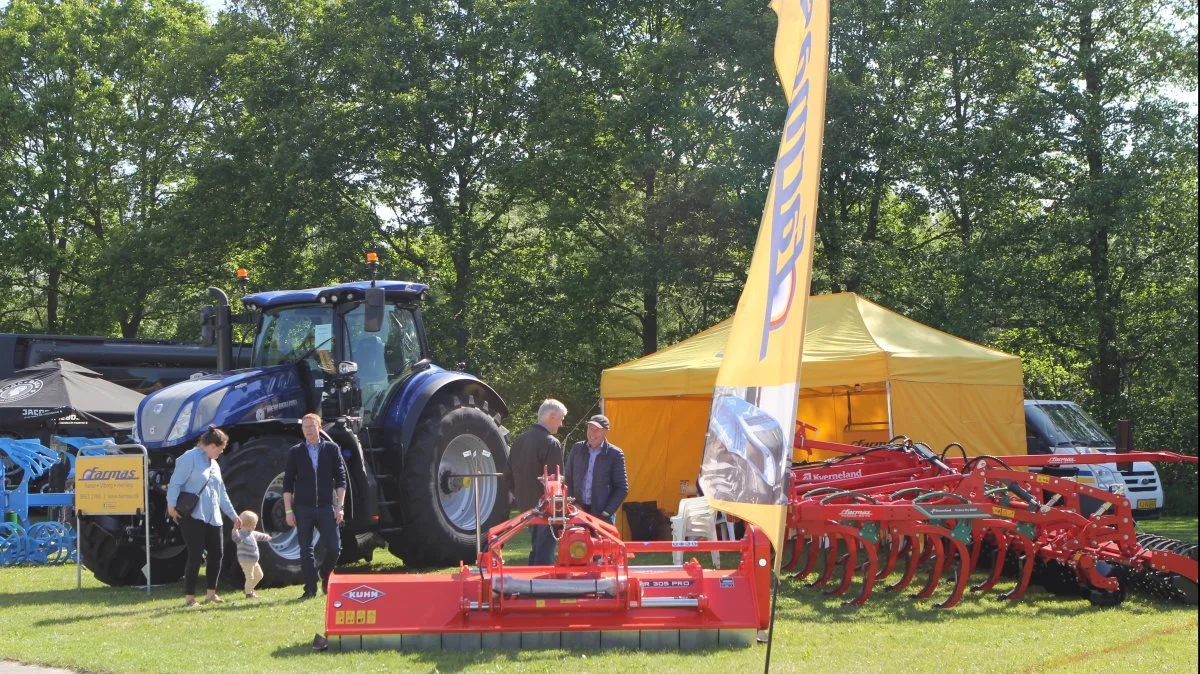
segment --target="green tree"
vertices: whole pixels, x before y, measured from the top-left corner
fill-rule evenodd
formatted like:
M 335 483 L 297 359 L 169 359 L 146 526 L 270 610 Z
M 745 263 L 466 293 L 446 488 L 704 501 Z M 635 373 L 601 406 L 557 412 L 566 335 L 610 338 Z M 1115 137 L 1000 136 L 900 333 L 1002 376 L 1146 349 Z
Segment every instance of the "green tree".
M 576 259 L 562 267 L 576 278 L 564 278 L 564 290 L 574 305 L 583 308 L 570 343 L 589 343 L 611 333 L 616 345 L 637 339 L 637 351 L 606 352 L 599 361 L 658 350 L 660 339 L 673 341 L 726 316 L 738 296 L 765 195 L 767 172 L 777 146 L 782 100 L 765 38 L 773 34 L 774 14 L 757 2 L 687 5 L 669 2 L 607 2 L 588 4 L 553 2 L 539 4 L 531 25 L 538 52 L 536 103 L 532 125 L 533 164 L 531 184 L 546 207 L 543 223 Z
M 1129 411 L 1128 387 L 1139 363 L 1151 357 L 1150 341 L 1140 337 L 1145 307 L 1157 305 L 1159 294 L 1178 297 L 1172 275 L 1195 268 L 1196 232 L 1194 215 L 1187 217 L 1167 204 L 1195 205 L 1196 118 L 1165 94 L 1170 85 L 1196 87 L 1195 7 L 1184 3 L 1143 1 L 1122 3 L 1083 0 L 1041 6 L 1042 32 L 1031 46 L 1038 55 L 1036 86 L 1047 116 L 1046 199 L 1051 199 L 1043 241 L 1058 270 L 1053 288 L 1062 293 L 1054 304 L 1083 308 L 1077 319 L 1057 328 L 1074 335 L 1088 369 L 1088 384 L 1098 413 L 1107 426 Z
M 171 258 L 156 246 L 178 233 L 168 215 L 174 198 L 189 182 L 188 160 L 203 137 L 211 96 L 196 56 L 209 29 L 202 6 L 186 0 L 165 0 L 143 3 L 16 0 L 5 9 L 0 22 L 0 60 L 4 61 L 7 84 L 0 96 L 0 117 L 4 123 L 2 154 L 8 210 L 3 220 L 14 265 L 23 270 L 27 294 L 46 309 L 37 326 L 52 333 L 64 330 L 109 334 L 115 327 L 127 338 L 138 334 L 146 320 L 171 311 L 179 278 L 170 274 Z

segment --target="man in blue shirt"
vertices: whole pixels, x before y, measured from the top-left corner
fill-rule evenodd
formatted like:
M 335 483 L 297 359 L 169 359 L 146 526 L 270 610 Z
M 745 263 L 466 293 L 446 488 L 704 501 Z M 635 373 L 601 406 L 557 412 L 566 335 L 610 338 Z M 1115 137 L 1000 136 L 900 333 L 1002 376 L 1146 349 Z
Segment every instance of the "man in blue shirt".
M 622 450 L 607 441 L 610 425 L 609 419 L 603 415 L 593 415 L 587 423 L 587 440 L 574 443 L 566 460 L 566 481 L 569 494 L 584 511 L 614 524 L 617 510 L 628 495 L 628 483 L 624 456 Z
M 324 554 L 320 564 L 319 575 L 323 593 L 327 590 L 328 578 L 340 555 L 341 545 L 339 527 L 344 522 L 344 505 L 347 483 L 346 472 L 340 449 L 336 443 L 320 439 L 321 417 L 311 412 L 302 418 L 303 441 L 289 450 L 284 476 L 283 493 L 287 525 L 296 527 L 305 584 L 300 600 L 306 600 L 316 596 L 318 573 L 314 552 L 313 538 L 314 528 L 319 532 Z

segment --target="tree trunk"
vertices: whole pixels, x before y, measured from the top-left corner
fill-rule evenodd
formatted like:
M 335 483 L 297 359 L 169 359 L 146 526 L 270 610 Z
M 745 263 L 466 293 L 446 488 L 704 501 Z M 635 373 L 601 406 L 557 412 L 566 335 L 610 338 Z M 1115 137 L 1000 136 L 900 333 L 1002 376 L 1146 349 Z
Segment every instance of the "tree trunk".
M 57 236 L 56 228 L 52 224 L 48 228 L 51 241 L 59 253 L 55 260 L 47 270 L 47 287 L 46 291 L 47 307 L 46 330 L 48 334 L 58 334 L 61 327 L 59 318 L 60 308 L 59 300 L 61 292 L 62 268 L 62 261 L 65 257 L 65 253 L 67 241 L 65 237 Z
M 140 329 L 140 324 L 144 318 L 145 310 L 145 306 L 144 302 L 139 302 L 134 308 L 132 313 L 128 320 L 121 320 L 120 322 L 122 333 L 122 337 L 129 339 L 136 338 Z
M 455 279 L 450 300 L 454 326 L 455 352 L 456 367 L 461 367 L 468 371 L 472 368 L 468 353 L 469 332 L 468 327 L 470 295 L 473 284 L 473 271 L 471 261 L 471 247 L 469 243 L 470 222 L 466 216 L 460 216 L 458 243 L 455 247 L 452 255 L 455 272 Z
M 1082 127 L 1083 145 L 1088 168 L 1088 181 L 1092 188 L 1085 210 L 1088 220 L 1088 238 L 1089 264 L 1094 300 L 1093 316 L 1097 324 L 1097 349 L 1093 372 L 1101 421 L 1106 426 L 1111 426 L 1120 412 L 1121 374 L 1119 369 L 1120 355 L 1118 350 L 1116 318 L 1119 299 L 1112 286 L 1109 253 L 1109 238 L 1116 199 L 1113 186 L 1101 185 L 1105 177 L 1105 160 L 1103 142 L 1102 86 L 1096 56 L 1096 42 L 1091 7 L 1085 5 L 1080 14 L 1080 63 L 1085 86 Z
M 650 167 L 644 175 L 645 191 L 646 195 L 644 213 L 647 213 L 644 223 L 650 237 L 649 253 L 642 274 L 643 283 L 642 292 L 643 309 L 641 319 L 641 328 L 643 347 L 643 355 L 648 355 L 657 351 L 659 275 L 655 261 L 663 259 L 661 254 L 665 237 L 665 226 L 660 217 L 658 222 L 650 221 L 651 206 L 655 191 L 656 170 Z

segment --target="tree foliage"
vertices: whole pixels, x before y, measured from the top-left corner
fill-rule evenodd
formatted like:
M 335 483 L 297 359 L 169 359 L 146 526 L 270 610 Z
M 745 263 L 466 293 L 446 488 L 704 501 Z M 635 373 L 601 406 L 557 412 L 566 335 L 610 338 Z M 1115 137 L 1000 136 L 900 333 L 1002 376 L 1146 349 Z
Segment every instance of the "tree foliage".
M 237 265 L 251 268 L 254 288 L 302 287 L 360 277 L 361 252 L 378 249 L 388 274 L 431 284 L 427 321 L 440 361 L 477 371 L 509 398 L 522 424 L 544 396 L 561 397 L 580 416 L 595 406 L 601 369 L 671 344 L 730 315 L 744 280 L 782 122 L 783 104 L 772 61 L 773 13 L 761 1 L 679 2 L 672 0 L 515 1 L 233 0 L 215 17 L 191 0 L 14 0 L 0 11 L 0 263 L 10 290 L 0 301 L 0 330 L 194 338 L 196 308 L 207 285 L 227 286 Z M 1178 0 L 1059 0 L 1023 4 L 1007 0 L 865 1 L 833 4 L 831 58 L 814 291 L 856 291 L 941 329 L 1022 355 L 1028 396 L 1079 399 L 1108 425 L 1132 417 L 1141 446 L 1194 450 L 1197 440 L 1197 152 L 1195 99 L 1197 75 L 1195 6 Z

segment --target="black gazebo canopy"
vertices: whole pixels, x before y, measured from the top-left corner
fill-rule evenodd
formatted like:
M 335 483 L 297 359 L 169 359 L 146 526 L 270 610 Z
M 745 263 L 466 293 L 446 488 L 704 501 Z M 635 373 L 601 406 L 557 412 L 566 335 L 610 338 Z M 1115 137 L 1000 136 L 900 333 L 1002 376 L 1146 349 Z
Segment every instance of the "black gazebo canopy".
M 97 372 L 61 359 L 55 359 L 16 372 L 13 376 L 0 382 L 0 431 L 44 427 L 51 421 L 56 425 L 94 425 L 109 431 L 131 427 L 139 403 L 144 395 L 103 379 Z

